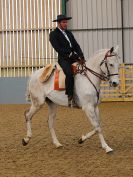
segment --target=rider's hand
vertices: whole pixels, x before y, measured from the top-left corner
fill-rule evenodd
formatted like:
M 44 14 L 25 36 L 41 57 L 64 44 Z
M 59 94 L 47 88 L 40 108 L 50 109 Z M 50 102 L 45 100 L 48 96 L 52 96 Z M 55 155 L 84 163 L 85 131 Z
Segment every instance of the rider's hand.
M 87 61 L 83 58 L 79 58 L 78 63 L 82 65 Z

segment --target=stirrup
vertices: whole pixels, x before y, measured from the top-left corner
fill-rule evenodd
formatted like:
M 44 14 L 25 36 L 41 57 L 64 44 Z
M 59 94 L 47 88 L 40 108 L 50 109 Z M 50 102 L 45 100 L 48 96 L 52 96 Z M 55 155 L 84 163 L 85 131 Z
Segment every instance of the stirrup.
M 75 102 L 73 98 L 70 100 L 68 98 L 68 107 L 73 108 L 79 108 L 79 107 Z

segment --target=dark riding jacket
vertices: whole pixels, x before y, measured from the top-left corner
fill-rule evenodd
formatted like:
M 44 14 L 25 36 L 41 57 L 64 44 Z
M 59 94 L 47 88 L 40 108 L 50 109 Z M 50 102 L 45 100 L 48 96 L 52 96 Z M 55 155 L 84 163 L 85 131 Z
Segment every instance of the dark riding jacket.
M 69 30 L 65 30 L 65 32 L 67 35 L 71 43 L 72 47 L 71 48 L 69 42 L 64 35 L 60 30 L 61 29 L 57 28 L 55 30 L 50 33 L 50 37 L 49 39 L 53 47 L 56 51 L 58 54 L 58 59 L 68 59 L 71 53 L 75 51 L 77 54 L 78 58 L 84 58 L 83 52 L 82 51 L 79 45 L 75 39 L 73 35 Z

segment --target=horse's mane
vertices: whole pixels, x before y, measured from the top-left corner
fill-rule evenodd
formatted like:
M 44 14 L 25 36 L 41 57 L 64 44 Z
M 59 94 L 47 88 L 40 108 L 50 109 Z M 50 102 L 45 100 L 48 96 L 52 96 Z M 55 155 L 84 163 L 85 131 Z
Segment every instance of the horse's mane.
M 94 57 L 99 54 L 103 54 L 102 53 L 107 51 L 109 49 L 101 49 L 97 51 L 95 53 L 89 57 L 90 58 Z
M 101 49 L 97 51 L 93 54 L 96 55 L 94 54 L 99 54 L 104 52 L 108 50 L 109 49 Z

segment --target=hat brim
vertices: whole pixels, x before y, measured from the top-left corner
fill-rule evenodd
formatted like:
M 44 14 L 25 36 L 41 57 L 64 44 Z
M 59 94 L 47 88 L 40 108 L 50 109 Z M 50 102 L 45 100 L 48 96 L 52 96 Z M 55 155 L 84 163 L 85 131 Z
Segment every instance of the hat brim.
M 71 17 L 67 17 L 65 18 L 53 20 L 53 22 L 60 22 L 64 20 L 69 20 L 73 18 Z

